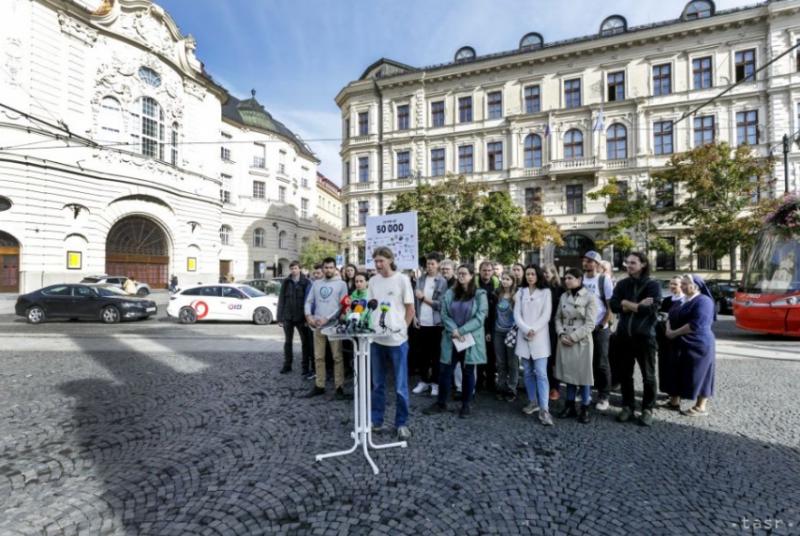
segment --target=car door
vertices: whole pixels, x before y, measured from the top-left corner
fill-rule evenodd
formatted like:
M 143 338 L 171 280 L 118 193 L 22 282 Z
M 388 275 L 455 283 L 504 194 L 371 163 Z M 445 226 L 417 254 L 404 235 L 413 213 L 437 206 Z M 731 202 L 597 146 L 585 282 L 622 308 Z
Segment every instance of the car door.
M 196 310 L 198 320 L 214 320 L 225 319 L 225 313 L 222 309 L 221 287 L 216 286 L 199 287 L 199 294 L 197 298 L 193 300 L 192 305 Z
M 67 310 L 70 308 L 72 297 L 71 285 L 56 285 L 42 290 L 42 298 L 41 303 L 45 310 L 47 317 L 62 317 L 67 315 Z
M 221 303 L 221 311 L 225 319 L 241 319 L 247 317 L 247 300 L 245 295 L 240 291 L 234 287 L 221 287 L 222 296 Z
M 95 291 L 91 288 L 83 285 L 74 285 L 72 288 L 72 299 L 69 307 L 68 316 L 78 318 L 88 318 L 95 319 L 99 317 L 99 297 Z

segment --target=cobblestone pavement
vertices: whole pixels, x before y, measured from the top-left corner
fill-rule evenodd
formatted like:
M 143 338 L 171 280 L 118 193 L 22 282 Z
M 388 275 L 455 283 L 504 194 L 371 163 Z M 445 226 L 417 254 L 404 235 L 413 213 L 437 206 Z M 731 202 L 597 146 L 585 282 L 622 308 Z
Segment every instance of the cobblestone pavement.
M 281 377 L 278 328 L 219 324 L 186 328 L 154 321 L 116 326 L 62 323 L 33 327 L 0 317 L 0 510 L 0 534 L 211 534 L 647 534 L 744 534 L 770 525 L 776 534 L 800 533 L 800 414 L 797 402 L 800 362 L 792 359 L 797 348 L 777 339 L 757 339 L 752 344 L 783 352 L 784 357 L 730 355 L 718 360 L 717 397 L 708 418 L 694 420 L 660 409 L 653 429 L 613 422 L 613 410 L 586 425 L 561 420 L 548 430 L 520 412 L 521 402 L 508 405 L 480 395 L 472 419 L 460 420 L 454 413 L 430 418 L 420 414 L 431 398 L 413 396 L 410 447 L 374 453 L 382 474 L 375 476 L 360 455 L 314 462 L 314 455 L 351 445 L 352 404 L 321 398 L 299 398 L 311 385 L 296 373 Z

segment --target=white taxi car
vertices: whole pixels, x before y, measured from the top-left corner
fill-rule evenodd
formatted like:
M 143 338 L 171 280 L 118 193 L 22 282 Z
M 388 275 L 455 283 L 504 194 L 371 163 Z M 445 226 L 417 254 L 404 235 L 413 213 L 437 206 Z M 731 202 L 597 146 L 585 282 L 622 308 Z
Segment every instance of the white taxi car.
M 277 309 L 278 299 L 277 295 L 267 295 L 259 290 L 247 285 L 237 284 L 210 284 L 192 287 L 179 291 L 171 296 L 167 309 L 167 315 L 176 319 L 183 324 L 190 324 L 200 320 L 237 321 L 251 321 L 257 324 L 270 324 L 277 315 Z

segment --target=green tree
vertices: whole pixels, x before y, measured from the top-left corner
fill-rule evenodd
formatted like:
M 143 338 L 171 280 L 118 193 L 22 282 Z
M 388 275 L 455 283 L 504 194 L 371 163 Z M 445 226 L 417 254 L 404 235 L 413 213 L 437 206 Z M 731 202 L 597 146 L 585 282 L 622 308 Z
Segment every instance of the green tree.
M 336 256 L 338 252 L 336 246 L 330 243 L 315 239 L 309 241 L 301 250 L 299 260 L 302 266 L 310 270 L 316 264 L 321 263 L 324 258 Z
M 773 160 L 756 156 L 748 145 L 743 145 L 734 149 L 725 143 L 706 145 L 672 157 L 664 170 L 653 175 L 654 186 L 658 189 L 671 189 L 676 193 L 674 205 L 667 210 L 668 221 L 691 229 L 690 240 L 693 248 L 711 255 L 716 259 L 730 254 L 731 278 L 735 278 L 736 252 L 737 245 L 749 249 L 753 244 L 766 214 L 775 208 L 775 200 L 760 197 L 759 193 L 768 191 L 768 181 L 773 169 Z
M 564 244 L 562 233 L 555 221 L 548 221 L 543 215 L 533 214 L 534 215 L 521 216 L 519 224 L 520 244 L 527 249 L 537 249 L 545 246 L 551 243 L 558 247 Z

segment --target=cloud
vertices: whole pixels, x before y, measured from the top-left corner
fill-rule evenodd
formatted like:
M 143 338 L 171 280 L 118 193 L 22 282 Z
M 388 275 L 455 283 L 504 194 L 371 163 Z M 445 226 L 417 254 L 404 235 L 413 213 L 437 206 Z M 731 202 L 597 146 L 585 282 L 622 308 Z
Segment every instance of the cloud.
M 270 111 L 276 119 L 282 122 L 291 130 L 305 140 L 311 148 L 320 160 L 319 171 L 337 184 L 341 186 L 341 159 L 339 154 L 341 139 L 341 114 L 332 111 L 273 107 Z

